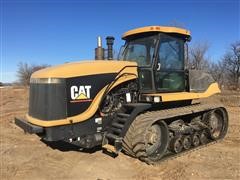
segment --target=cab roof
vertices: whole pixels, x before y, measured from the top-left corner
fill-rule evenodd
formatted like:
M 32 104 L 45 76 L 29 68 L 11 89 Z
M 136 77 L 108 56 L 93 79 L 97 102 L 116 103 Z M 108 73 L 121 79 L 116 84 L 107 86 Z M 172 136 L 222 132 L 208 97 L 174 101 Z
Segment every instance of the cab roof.
M 182 35 L 188 37 L 190 37 L 190 31 L 187 30 L 182 28 L 166 26 L 144 26 L 146 27 L 142 27 L 134 29 L 131 30 L 126 32 L 122 35 L 122 39 L 126 39 L 130 36 L 136 35 L 141 33 L 154 32 L 160 32 L 172 34 L 177 34 Z

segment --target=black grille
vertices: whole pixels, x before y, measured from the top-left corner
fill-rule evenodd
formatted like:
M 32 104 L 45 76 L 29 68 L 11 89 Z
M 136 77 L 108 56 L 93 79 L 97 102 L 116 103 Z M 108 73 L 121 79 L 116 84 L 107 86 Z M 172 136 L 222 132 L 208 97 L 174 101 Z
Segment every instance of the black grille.
M 60 82 L 62 83 L 54 83 L 50 84 L 46 83 L 31 83 L 30 86 L 29 107 L 29 115 L 35 118 L 43 120 L 53 120 L 62 119 L 66 118 L 66 105 L 66 89 L 65 82 Z

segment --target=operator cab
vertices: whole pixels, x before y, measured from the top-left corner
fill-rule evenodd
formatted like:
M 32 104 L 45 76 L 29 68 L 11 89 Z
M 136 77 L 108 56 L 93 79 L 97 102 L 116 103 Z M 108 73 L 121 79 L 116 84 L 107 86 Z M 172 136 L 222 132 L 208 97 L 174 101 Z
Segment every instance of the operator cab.
M 126 41 L 125 44 L 120 52 L 119 58 L 120 60 L 133 61 L 137 62 L 139 69 L 139 80 L 141 92 L 151 93 L 152 92 L 177 92 L 188 91 L 188 77 L 186 72 L 185 67 L 184 49 L 186 41 L 190 41 L 190 35 L 189 31 L 183 29 L 172 27 L 154 26 L 150 26 L 129 31 L 124 34 L 122 38 Z

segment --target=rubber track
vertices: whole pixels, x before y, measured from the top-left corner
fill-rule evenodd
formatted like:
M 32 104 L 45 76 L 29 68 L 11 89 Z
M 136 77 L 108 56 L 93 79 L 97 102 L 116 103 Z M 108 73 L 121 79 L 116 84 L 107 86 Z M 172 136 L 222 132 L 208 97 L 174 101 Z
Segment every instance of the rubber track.
M 194 114 L 198 112 L 204 112 L 209 111 L 216 108 L 220 108 L 224 106 L 213 104 L 196 104 L 194 105 L 193 105 L 177 108 L 163 110 L 155 111 L 150 111 L 140 115 L 135 118 L 123 140 L 123 149 L 125 153 L 133 157 L 135 157 L 147 163 L 148 164 L 158 164 L 169 159 L 172 159 L 180 156 L 189 152 L 191 152 L 212 144 L 214 144 L 220 140 L 210 142 L 204 145 L 201 145 L 195 148 L 192 148 L 188 150 L 186 150 L 178 154 L 170 153 L 168 153 L 161 158 L 161 159 L 157 161 L 153 161 L 148 158 L 145 149 L 145 141 L 144 139 L 146 131 L 145 130 L 149 127 L 155 122 L 161 120 L 165 120 L 172 118 L 180 117 L 186 115 Z

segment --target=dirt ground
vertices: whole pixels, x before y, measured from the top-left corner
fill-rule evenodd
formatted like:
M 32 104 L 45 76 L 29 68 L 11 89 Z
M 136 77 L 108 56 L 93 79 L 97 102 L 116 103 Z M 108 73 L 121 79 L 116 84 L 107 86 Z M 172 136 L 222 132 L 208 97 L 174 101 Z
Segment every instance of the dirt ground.
M 228 134 L 224 140 L 218 143 L 182 156 L 172 160 L 161 163 L 160 165 L 152 166 L 147 165 L 135 159 L 129 157 L 121 153 L 118 157 L 114 158 L 102 153 L 102 151 L 98 150 L 91 152 L 84 152 L 74 146 L 68 146 L 65 144 L 53 144 L 50 146 L 40 141 L 39 136 L 24 134 L 22 130 L 14 125 L 14 116 L 22 117 L 27 111 L 28 101 L 27 90 L 19 88 L 6 88 L 0 90 L 0 155 L 1 159 L 0 172 L 1 170 L 0 179 L 84 179 L 103 180 L 118 179 L 122 180 L 129 179 L 145 180 L 150 179 L 156 180 L 163 179 L 240 179 L 240 93 L 236 93 L 230 92 L 210 98 L 209 101 L 216 102 L 220 101 L 225 104 L 229 113 L 230 122 Z

